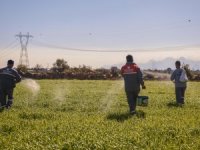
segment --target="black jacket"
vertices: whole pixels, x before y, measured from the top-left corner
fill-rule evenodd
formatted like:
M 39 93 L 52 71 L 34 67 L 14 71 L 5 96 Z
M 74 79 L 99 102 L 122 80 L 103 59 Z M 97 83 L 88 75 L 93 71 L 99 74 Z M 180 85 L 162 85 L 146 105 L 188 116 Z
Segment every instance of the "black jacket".
M 1 69 L 0 70 L 0 88 L 9 89 L 9 88 L 13 88 L 17 85 L 15 84 L 21 81 L 21 77 L 16 70 L 8 67 L 6 67 Z
M 125 83 L 125 90 L 128 91 L 139 91 L 140 89 L 140 85 L 143 85 L 144 84 L 143 77 L 142 73 L 139 67 L 134 63 L 126 63 L 126 65 L 124 65 L 121 69 L 121 73 L 124 79 Z

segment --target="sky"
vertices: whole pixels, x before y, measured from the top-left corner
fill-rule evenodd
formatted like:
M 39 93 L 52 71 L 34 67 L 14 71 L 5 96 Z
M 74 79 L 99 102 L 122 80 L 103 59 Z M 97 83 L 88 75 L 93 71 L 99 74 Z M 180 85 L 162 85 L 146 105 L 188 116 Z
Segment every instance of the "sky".
M 53 62 L 58 58 L 62 58 L 68 61 L 69 66 L 76 66 L 84 64 L 95 68 L 107 65 L 112 65 L 120 63 L 125 63 L 125 55 L 132 54 L 136 63 L 144 63 L 150 60 L 160 60 L 169 57 L 177 58 L 181 57 L 185 57 L 189 59 L 196 60 L 200 59 L 200 8 L 200 0 L 109 0 L 21 0 L 0 0 L 0 67 L 5 65 L 7 59 L 14 59 L 17 65 L 19 61 L 20 51 L 21 50 L 19 40 L 14 36 L 20 32 L 24 34 L 28 32 L 34 37 L 30 39 L 28 46 L 28 50 L 30 66 L 34 66 L 39 63 L 44 67 L 51 67 Z M 130 50 L 134 52 L 86 52 L 74 51 L 64 48 L 72 48 L 103 51 L 106 50 L 112 51 L 117 50 Z

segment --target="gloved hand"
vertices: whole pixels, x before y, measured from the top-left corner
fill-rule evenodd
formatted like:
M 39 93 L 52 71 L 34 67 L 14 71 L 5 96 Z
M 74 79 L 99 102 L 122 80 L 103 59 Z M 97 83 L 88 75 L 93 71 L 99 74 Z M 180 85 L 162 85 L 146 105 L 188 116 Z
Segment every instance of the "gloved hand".
M 144 85 L 142 85 L 142 89 L 146 89 L 146 86 Z

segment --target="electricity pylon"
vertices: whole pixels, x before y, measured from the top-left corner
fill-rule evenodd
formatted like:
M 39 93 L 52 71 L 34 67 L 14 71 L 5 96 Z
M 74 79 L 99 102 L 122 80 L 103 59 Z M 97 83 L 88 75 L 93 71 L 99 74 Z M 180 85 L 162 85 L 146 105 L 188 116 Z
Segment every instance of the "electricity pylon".
M 24 66 L 29 67 L 28 50 L 27 52 L 27 48 L 28 44 L 30 38 L 34 37 L 28 33 L 26 34 L 22 34 L 20 31 L 20 33 L 15 36 L 18 37 L 19 37 L 20 42 L 21 46 L 21 50 L 20 54 L 19 65 L 26 65 Z

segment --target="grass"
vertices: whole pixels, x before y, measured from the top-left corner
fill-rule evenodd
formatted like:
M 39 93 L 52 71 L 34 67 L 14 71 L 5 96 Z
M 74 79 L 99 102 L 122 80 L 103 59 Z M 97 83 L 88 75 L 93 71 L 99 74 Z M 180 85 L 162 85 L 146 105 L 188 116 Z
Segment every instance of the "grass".
M 15 99 L 13 109 L 0 112 L 0 149 L 64 149 L 146 149 L 193 149 L 200 149 L 200 94 L 199 96 L 200 83 L 196 82 L 189 82 L 186 94 L 186 103 L 184 107 L 177 107 L 173 105 L 175 100 L 173 83 L 165 81 L 150 81 L 146 82 L 147 89 L 141 92 L 141 95 L 148 95 L 150 103 L 148 107 L 137 107 L 138 112 L 136 116 L 130 116 L 128 112 L 128 108 L 125 95 L 123 88 L 123 81 L 91 81 L 69 80 L 41 80 L 36 82 L 40 85 L 40 90 L 36 91 L 28 87 L 23 83 L 19 84 L 15 91 Z

